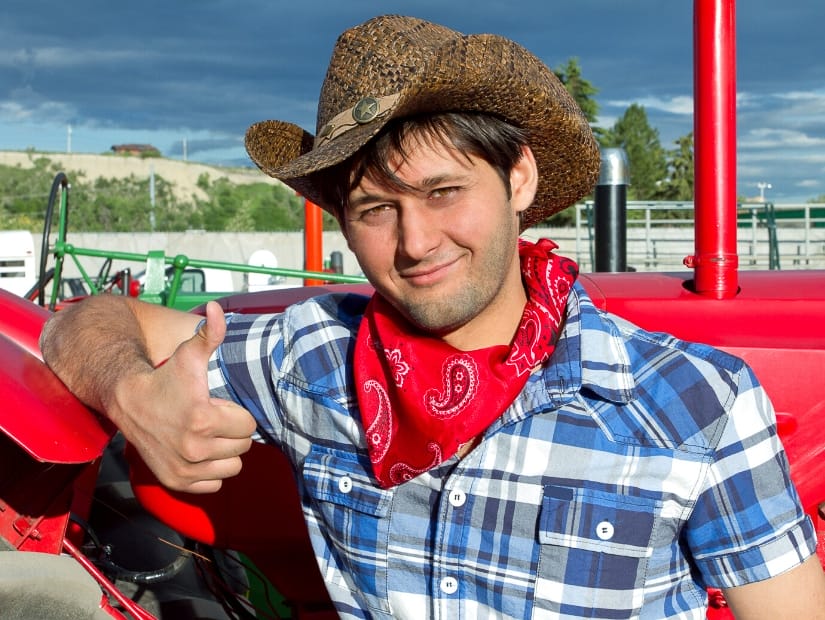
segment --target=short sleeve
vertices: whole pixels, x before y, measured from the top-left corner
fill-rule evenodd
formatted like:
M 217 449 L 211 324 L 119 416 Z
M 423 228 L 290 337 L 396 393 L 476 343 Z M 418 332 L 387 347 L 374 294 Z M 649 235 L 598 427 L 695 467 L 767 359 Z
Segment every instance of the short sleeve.
M 708 472 L 704 487 L 691 514 L 684 534 L 693 557 L 708 585 L 723 588 L 734 587 L 776 576 L 798 565 L 815 552 L 816 538 L 812 523 L 804 512 L 797 492 L 790 477 L 788 461 L 776 431 L 775 415 L 771 403 L 749 367 L 744 367 L 740 373 L 738 391 Z

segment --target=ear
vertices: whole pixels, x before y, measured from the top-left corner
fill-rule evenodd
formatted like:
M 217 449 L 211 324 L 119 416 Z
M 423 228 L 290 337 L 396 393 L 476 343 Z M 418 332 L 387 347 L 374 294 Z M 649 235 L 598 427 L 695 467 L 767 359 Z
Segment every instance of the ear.
M 511 200 L 511 204 L 516 212 L 522 212 L 532 205 L 536 193 L 538 181 L 538 173 L 536 161 L 531 149 L 526 144 L 522 148 L 522 155 L 518 162 L 514 165 L 510 173 Z

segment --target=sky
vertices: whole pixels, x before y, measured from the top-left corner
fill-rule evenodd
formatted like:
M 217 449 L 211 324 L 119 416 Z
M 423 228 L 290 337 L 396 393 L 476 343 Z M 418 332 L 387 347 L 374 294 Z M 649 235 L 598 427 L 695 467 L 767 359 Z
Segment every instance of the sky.
M 343 30 L 384 12 L 422 17 L 468 33 L 490 32 L 506 36 L 527 47 L 553 69 L 577 57 L 584 77 L 597 88 L 598 125 L 609 128 L 633 102 L 643 106 L 665 149 L 675 147 L 674 140 L 693 130 L 693 3 L 686 0 L 375 0 L 296 0 L 142 0 L 138 2 L 103 0 L 4 0 L 0 18 L 0 149 L 101 154 L 122 143 L 152 143 L 165 157 L 228 165 L 250 165 L 242 145 L 244 132 L 254 122 L 268 118 L 291 121 L 314 133 L 317 97 L 335 39 Z M 820 40 L 825 6 L 823 0 L 740 0 L 736 7 L 737 73 L 737 196 L 763 197 L 778 203 L 803 202 L 825 193 L 825 51 Z

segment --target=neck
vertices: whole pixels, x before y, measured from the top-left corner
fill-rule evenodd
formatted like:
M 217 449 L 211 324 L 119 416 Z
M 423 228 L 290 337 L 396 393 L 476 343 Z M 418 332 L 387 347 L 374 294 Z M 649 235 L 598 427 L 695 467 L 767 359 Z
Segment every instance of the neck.
M 446 343 L 461 351 L 470 351 L 498 345 L 510 345 L 520 323 L 527 299 L 526 293 L 521 281 L 520 272 L 516 271 L 516 278 L 509 278 L 509 282 L 503 286 L 499 293 L 485 309 L 482 313 L 466 324 L 446 334 L 441 336 Z

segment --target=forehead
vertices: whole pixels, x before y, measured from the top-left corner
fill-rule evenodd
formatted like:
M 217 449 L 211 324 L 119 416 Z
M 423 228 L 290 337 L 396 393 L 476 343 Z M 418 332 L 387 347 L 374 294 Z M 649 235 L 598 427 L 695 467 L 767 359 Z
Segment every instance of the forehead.
M 354 187 L 354 191 L 369 187 L 379 187 L 387 189 L 402 189 L 406 186 L 420 187 L 430 185 L 433 179 L 457 178 L 483 173 L 483 160 L 471 154 L 463 152 L 447 140 L 429 139 L 419 136 L 409 136 L 399 148 L 387 149 L 385 166 L 373 165 L 366 168 L 358 184 Z

